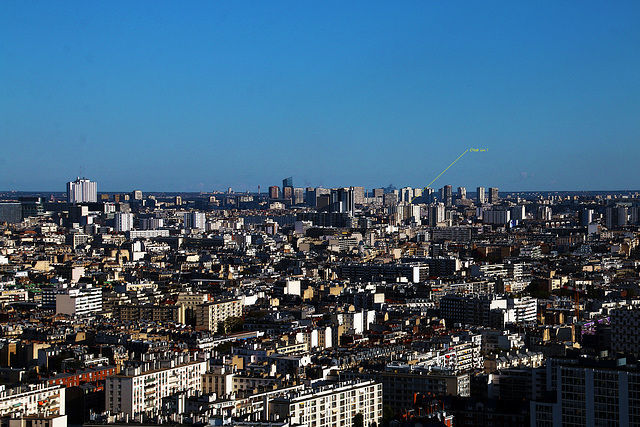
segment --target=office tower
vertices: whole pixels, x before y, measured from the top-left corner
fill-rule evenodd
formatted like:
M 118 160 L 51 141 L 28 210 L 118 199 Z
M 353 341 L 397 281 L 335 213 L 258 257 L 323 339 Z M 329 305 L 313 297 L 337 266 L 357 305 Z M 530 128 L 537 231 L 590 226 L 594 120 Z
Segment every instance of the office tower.
M 0 202 L 0 222 L 15 223 L 20 223 L 22 219 L 22 206 L 20 203 L 12 202 Z
M 80 179 L 79 177 L 74 181 L 67 183 L 67 199 L 68 203 L 86 203 L 97 202 L 97 183 L 84 178 Z
M 182 204 L 182 197 L 180 196 L 175 196 L 174 202 L 176 206 L 181 206 Z
M 592 223 L 593 221 L 593 211 L 592 209 L 584 208 L 586 209 L 582 209 L 579 213 L 579 225 L 584 227 Z
M 409 187 L 405 187 L 400 190 L 400 194 L 399 201 L 401 202 L 410 203 L 413 198 L 413 188 Z
M 616 206 L 614 207 L 607 207 L 605 214 L 605 226 L 609 229 L 616 227 L 621 227 L 627 225 L 628 215 L 627 208 L 624 206 Z
M 516 220 L 521 221 L 525 219 L 526 215 L 525 206 L 521 205 L 517 205 L 519 206 L 514 206 L 510 208 L 510 215 L 512 220 Z
M 434 201 L 434 197 L 433 194 L 434 190 L 431 188 L 427 187 L 421 192 L 422 202 L 422 203 L 426 204 L 430 204 Z
M 293 193 L 293 204 L 302 204 L 304 201 L 304 189 L 302 188 L 294 188 Z
M 133 214 L 119 212 L 115 214 L 114 221 L 114 228 L 116 232 L 123 232 L 130 231 L 133 227 Z
M 445 206 L 441 203 L 437 203 L 439 204 L 430 205 L 428 209 L 428 220 L 429 226 L 435 227 L 439 223 L 445 221 Z
M 311 187 L 307 187 L 306 189 L 305 198 L 306 205 L 310 207 L 314 207 L 317 205 L 316 198 L 316 189 Z
M 458 187 L 458 198 L 461 199 L 465 199 L 467 198 L 467 194 L 466 189 L 465 187 Z
M 294 188 L 292 187 L 283 187 L 282 199 L 287 199 L 291 201 L 293 198 L 293 192 Z
M 189 229 L 194 229 L 205 230 L 206 224 L 206 217 L 205 213 L 201 212 L 190 212 L 184 214 L 184 228 Z
M 545 221 L 551 220 L 552 216 L 552 211 L 551 207 L 547 206 L 539 206 L 537 209 L 536 213 L 537 219 Z
M 143 198 L 143 194 L 141 190 L 134 190 L 132 193 L 131 198 L 134 200 L 142 200 Z
M 329 208 L 330 212 L 347 213 L 351 215 L 355 214 L 355 206 L 353 194 L 353 188 L 340 188 L 336 189 L 331 189 L 330 198 L 330 206 Z
M 26 196 L 24 197 L 19 197 L 19 201 L 22 206 L 22 218 L 36 217 L 40 216 L 44 214 L 44 199 L 40 197 L 30 197 Z
M 489 189 L 489 203 L 491 204 L 495 204 L 499 202 L 499 193 L 498 188 L 492 187 L 490 188 Z
M 452 206 L 452 187 L 451 185 L 447 185 L 445 186 L 439 190 L 440 194 L 440 201 L 441 201 L 448 207 Z
M 477 197 L 477 201 L 478 205 L 481 205 L 485 203 L 486 202 L 485 193 L 485 188 L 483 187 L 477 187 L 477 193 L 476 191 Z
M 285 199 L 293 199 L 293 182 L 292 177 L 289 177 L 282 180 L 282 198 Z
M 357 187 L 352 187 L 353 189 L 354 198 L 354 202 L 356 205 L 360 205 L 364 204 L 365 192 L 365 191 L 364 187 L 360 187 L 356 186 Z
M 279 187 L 275 186 L 270 186 L 269 189 L 269 198 L 272 199 L 279 199 L 280 195 L 280 191 Z
M 384 193 L 384 189 L 382 188 L 375 188 L 377 189 L 373 189 L 373 197 L 383 197 Z

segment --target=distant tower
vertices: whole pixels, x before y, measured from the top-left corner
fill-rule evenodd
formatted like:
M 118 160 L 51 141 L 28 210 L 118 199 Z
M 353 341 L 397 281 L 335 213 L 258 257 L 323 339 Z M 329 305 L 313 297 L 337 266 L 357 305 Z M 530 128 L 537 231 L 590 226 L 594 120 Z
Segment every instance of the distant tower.
M 467 198 L 467 194 L 466 189 L 465 187 L 458 187 L 458 198 L 461 199 L 465 199 Z
M 79 177 L 74 181 L 67 183 L 67 201 L 70 203 L 86 203 L 97 202 L 97 183 L 84 178 L 80 179 Z
M 180 196 L 175 196 L 175 198 L 174 202 L 176 206 L 178 206 L 182 205 L 182 197 Z
M 477 192 L 476 190 L 477 198 L 477 203 L 478 205 L 482 205 L 486 202 L 485 193 L 485 188 L 483 187 L 477 187 Z
M 275 186 L 270 186 L 269 189 L 269 198 L 272 199 L 278 199 L 280 196 L 280 191 L 279 187 Z
M 489 188 L 489 203 L 491 204 L 495 204 L 499 202 L 499 192 L 497 187 L 493 187 Z
M 289 177 L 282 180 L 282 198 L 285 199 L 292 199 L 293 197 L 293 182 L 292 177 Z
M 450 185 L 445 185 L 440 191 L 440 197 L 442 202 L 444 202 L 445 206 L 449 207 L 452 206 L 452 186 Z

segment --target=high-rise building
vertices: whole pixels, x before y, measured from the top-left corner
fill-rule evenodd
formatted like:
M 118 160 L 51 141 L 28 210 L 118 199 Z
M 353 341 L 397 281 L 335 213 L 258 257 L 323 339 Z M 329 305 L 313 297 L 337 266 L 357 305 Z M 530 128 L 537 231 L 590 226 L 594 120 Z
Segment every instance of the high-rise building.
M 627 207 L 623 206 L 616 206 L 612 207 L 607 207 L 605 214 L 605 226 L 609 229 L 616 227 L 621 227 L 627 225 L 628 221 L 628 214 Z
M 500 199 L 499 197 L 499 193 L 498 188 L 494 187 L 490 187 L 492 188 L 489 188 L 489 202 L 490 204 L 494 204 L 498 203 Z
M 97 202 L 97 183 L 84 178 L 78 178 L 74 181 L 67 183 L 67 199 L 68 203 L 88 203 Z
M 317 203 L 316 198 L 316 189 L 312 187 L 308 187 L 306 188 L 305 199 L 306 205 L 310 207 L 315 207 Z
M 289 177 L 282 180 L 282 198 L 285 199 L 293 199 L 293 182 L 292 177 Z
M 279 199 L 280 195 L 280 191 L 279 187 L 275 186 L 270 186 L 269 189 L 269 198 L 272 199 Z
M 357 187 L 351 187 L 353 188 L 354 202 L 356 205 L 360 205 L 364 204 L 365 192 L 365 191 L 364 187 L 360 187 L 356 186 Z
M 22 206 L 20 203 L 12 202 L 2 202 L 0 205 L 0 222 L 15 223 L 19 223 L 22 219 Z
M 432 188 L 426 187 L 421 193 L 422 203 L 429 204 L 433 203 L 434 199 L 434 194 L 433 196 L 434 191 Z
M 443 197 L 443 203 L 444 201 L 446 207 L 449 207 L 453 205 L 452 190 L 452 186 L 450 185 L 445 185 L 443 189 L 444 190 Z
M 134 200 L 142 200 L 143 198 L 143 194 L 141 190 L 134 190 L 132 193 L 131 198 Z
M 187 229 L 194 229 L 205 230 L 206 226 L 206 217 L 205 213 L 201 212 L 190 212 L 184 214 L 184 227 Z
M 180 196 L 175 196 L 175 197 L 174 201 L 176 206 L 181 206 L 182 204 L 182 197 Z
M 355 206 L 353 192 L 353 188 L 340 188 L 336 189 L 332 189 L 330 195 L 330 212 L 348 213 L 352 215 L 355 213 Z
M 483 187 L 477 187 L 476 194 L 477 194 L 476 199 L 477 197 L 477 204 L 480 205 L 484 204 L 486 202 L 485 193 L 485 188 Z
M 430 205 L 428 209 L 428 220 L 429 226 L 435 226 L 439 223 L 445 221 L 445 206 L 441 203 L 437 203 L 439 204 Z
M 125 232 L 129 231 L 133 229 L 134 215 L 131 213 L 127 213 L 117 212 L 114 217 L 114 230 L 117 232 Z
M 400 196 L 399 201 L 402 202 L 409 203 L 412 201 L 414 192 L 413 193 L 413 188 L 409 187 L 403 187 L 400 191 Z
M 296 205 L 304 203 L 304 189 L 302 188 L 294 188 L 293 191 L 293 204 L 297 204 Z
M 593 222 L 593 209 L 592 209 L 585 208 L 580 211 L 579 216 L 579 222 L 580 226 L 586 227 L 587 226 Z
M 458 198 L 461 199 L 465 199 L 467 198 L 467 194 L 466 189 L 465 187 L 458 187 Z

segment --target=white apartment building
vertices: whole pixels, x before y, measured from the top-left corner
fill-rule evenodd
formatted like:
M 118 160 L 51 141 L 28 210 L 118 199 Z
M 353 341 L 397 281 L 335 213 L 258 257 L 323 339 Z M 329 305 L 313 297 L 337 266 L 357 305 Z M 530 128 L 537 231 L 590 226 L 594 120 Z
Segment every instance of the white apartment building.
M 364 425 L 380 424 L 382 415 L 382 384 L 371 381 L 352 381 L 314 389 L 291 392 L 287 395 L 275 398 L 269 405 L 269 419 L 273 421 L 282 421 L 287 420 L 291 425 L 298 424 L 319 427 L 352 427 L 354 416 L 360 412 L 363 416 Z
M 86 179 L 80 179 L 79 177 L 74 181 L 67 183 L 67 201 L 70 203 L 80 203 L 97 202 L 97 183 Z
M 114 230 L 117 232 L 125 232 L 129 231 L 133 229 L 134 217 L 133 213 L 124 213 L 120 212 L 115 214 L 114 221 Z
M 142 421 L 149 417 L 157 416 L 161 409 L 161 399 L 178 392 L 186 392 L 189 397 L 202 392 L 202 376 L 207 370 L 207 361 L 197 361 L 178 364 L 174 361 L 170 362 L 161 362 L 161 366 L 168 363 L 169 367 L 144 371 L 142 367 L 128 368 L 118 375 L 106 378 L 105 385 L 105 409 L 114 414 L 122 414 L 134 420 Z
M 0 385 L 0 417 L 10 416 L 14 414 L 17 416 L 25 416 L 42 415 L 49 416 L 65 414 L 65 387 L 61 385 L 50 386 L 38 385 L 31 385 L 20 388 L 6 389 L 4 385 Z
M 83 316 L 92 314 L 102 310 L 102 288 L 93 288 L 89 284 L 81 288 L 74 288 L 64 289 L 62 292 L 55 295 L 56 307 L 56 313 L 64 314 L 72 316 Z

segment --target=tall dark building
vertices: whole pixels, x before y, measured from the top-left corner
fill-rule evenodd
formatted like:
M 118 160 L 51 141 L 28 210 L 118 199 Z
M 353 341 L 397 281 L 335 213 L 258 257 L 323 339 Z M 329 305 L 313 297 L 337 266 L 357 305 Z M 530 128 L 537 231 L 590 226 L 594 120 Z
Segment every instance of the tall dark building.
M 306 187 L 305 199 L 307 206 L 312 207 L 316 207 L 317 203 L 316 196 L 316 189 L 312 187 Z
M 340 188 L 336 189 L 332 189 L 330 196 L 330 212 L 348 213 L 353 215 L 355 211 L 355 206 L 354 193 L 353 188 Z
M 0 223 L 4 222 L 11 223 L 17 223 L 21 222 L 22 218 L 22 204 L 15 202 L 2 202 L 0 205 Z
M 283 184 L 282 191 L 282 199 L 288 199 L 293 200 L 294 194 L 293 180 L 291 176 L 287 178 L 283 179 L 282 184 Z

